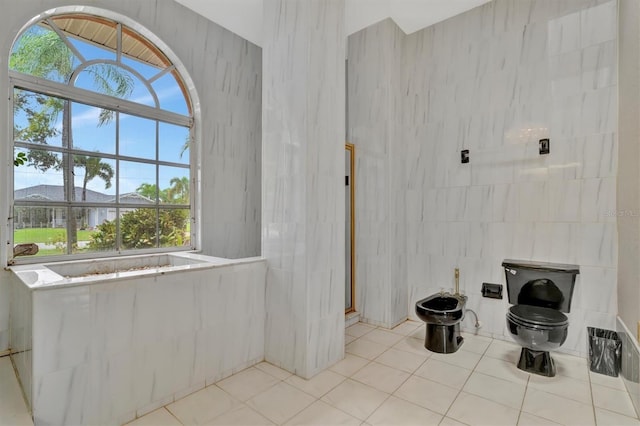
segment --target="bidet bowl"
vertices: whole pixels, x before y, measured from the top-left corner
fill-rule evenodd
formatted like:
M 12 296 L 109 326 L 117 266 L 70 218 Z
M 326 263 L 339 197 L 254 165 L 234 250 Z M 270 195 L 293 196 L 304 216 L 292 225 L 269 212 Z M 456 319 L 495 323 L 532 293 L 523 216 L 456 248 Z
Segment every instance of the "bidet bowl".
M 459 323 L 464 318 L 464 309 L 467 299 L 463 296 L 458 296 L 447 294 L 443 294 L 437 293 L 416 302 L 416 313 L 419 318 L 429 324 L 433 324 L 447 326 Z

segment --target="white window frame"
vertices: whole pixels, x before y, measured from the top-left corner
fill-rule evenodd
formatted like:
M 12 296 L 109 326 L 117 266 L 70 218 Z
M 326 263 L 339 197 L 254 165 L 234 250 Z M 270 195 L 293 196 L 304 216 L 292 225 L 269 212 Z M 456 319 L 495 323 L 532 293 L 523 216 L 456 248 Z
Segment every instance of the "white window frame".
M 106 10 L 90 7 L 70 6 L 56 9 L 33 18 L 23 28 L 15 39 L 14 44 L 23 33 L 34 25 L 53 16 L 71 14 L 79 12 L 109 19 L 118 23 L 118 38 L 121 39 L 121 25 L 125 25 L 139 34 L 150 42 L 168 58 L 172 65 L 150 79 L 142 78 L 137 71 L 120 62 L 106 59 L 86 61 L 76 68 L 69 84 L 65 84 L 28 75 L 9 70 L 9 108 L 7 132 L 7 148 L 8 158 L 12 160 L 14 152 L 13 115 L 13 95 L 16 88 L 67 99 L 71 102 L 76 102 L 161 122 L 188 127 L 190 131 L 189 164 L 190 186 L 190 247 L 160 247 L 144 249 L 122 249 L 111 251 L 45 256 L 35 256 L 13 257 L 14 225 L 13 221 L 14 203 L 14 170 L 13 161 L 8 162 L 6 177 L 9 212 L 7 220 L 7 244 L 0 248 L 7 265 L 16 264 L 36 263 L 112 257 L 183 250 L 196 250 L 200 247 L 201 231 L 199 226 L 201 214 L 200 203 L 200 175 L 201 165 L 199 161 L 200 139 L 199 127 L 200 105 L 193 83 L 185 68 L 169 48 L 148 30 L 130 19 Z M 85 68 L 93 63 L 110 63 L 118 65 L 137 76 L 147 87 L 154 98 L 157 107 L 149 106 L 83 89 L 73 86 L 74 77 Z M 179 72 L 189 96 L 185 100 L 190 107 L 191 117 L 160 109 L 157 97 L 149 83 L 172 70 Z M 135 208 L 140 207 L 159 209 L 176 208 L 175 205 L 156 203 L 149 205 L 138 205 L 129 203 L 125 205 L 113 204 L 113 207 Z M 138 158 L 100 153 L 101 157 L 129 161 L 146 162 Z M 172 166 L 171 162 L 156 160 L 148 160 L 148 164 Z M 38 206 L 59 206 L 61 203 L 38 201 Z M 56 151 L 60 149 L 49 145 L 45 150 Z M 95 152 L 85 151 L 83 155 L 95 155 Z M 121 57 L 119 40 L 117 58 Z M 118 239 L 122 234 L 117 229 Z

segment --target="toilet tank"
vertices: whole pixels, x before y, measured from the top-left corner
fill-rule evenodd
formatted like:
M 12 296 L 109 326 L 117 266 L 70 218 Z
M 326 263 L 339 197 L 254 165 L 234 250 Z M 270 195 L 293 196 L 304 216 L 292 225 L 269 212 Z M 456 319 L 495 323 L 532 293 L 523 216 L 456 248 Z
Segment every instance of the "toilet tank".
M 505 269 L 508 298 L 510 304 L 522 304 L 552 308 L 566 313 L 570 312 L 572 298 L 576 275 L 580 273 L 578 265 L 516 260 L 507 259 L 503 261 L 502 265 Z

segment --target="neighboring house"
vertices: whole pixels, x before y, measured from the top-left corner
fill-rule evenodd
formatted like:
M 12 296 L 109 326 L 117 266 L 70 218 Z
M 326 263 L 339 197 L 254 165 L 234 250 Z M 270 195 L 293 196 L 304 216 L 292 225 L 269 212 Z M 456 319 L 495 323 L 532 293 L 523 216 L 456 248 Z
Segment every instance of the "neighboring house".
M 66 207 L 44 206 L 40 208 L 16 208 L 14 222 L 16 228 L 47 227 L 64 227 L 66 223 Z M 87 189 L 85 202 L 93 204 L 98 203 L 108 203 L 112 205 L 101 207 L 93 206 L 87 207 L 83 215 L 79 215 L 78 219 L 84 218 L 85 224 L 80 224 L 92 229 L 106 221 L 113 221 L 116 217 L 116 209 L 113 204 L 116 196 Z M 60 185 L 38 185 L 30 187 L 14 190 L 14 200 L 24 200 L 50 202 L 64 201 L 64 188 Z M 137 193 L 133 192 L 120 195 L 120 203 L 155 204 L 152 200 Z M 75 201 L 82 200 L 82 187 L 75 187 Z M 136 208 L 120 208 L 121 214 Z

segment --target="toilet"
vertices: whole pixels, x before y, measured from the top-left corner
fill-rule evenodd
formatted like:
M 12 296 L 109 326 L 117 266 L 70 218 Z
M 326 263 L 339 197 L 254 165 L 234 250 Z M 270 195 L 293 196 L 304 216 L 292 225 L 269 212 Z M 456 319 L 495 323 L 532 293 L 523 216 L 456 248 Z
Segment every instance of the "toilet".
M 464 317 L 465 307 L 467 297 L 462 295 L 440 292 L 427 297 L 416 302 L 415 308 L 417 316 L 426 323 L 425 348 L 433 352 L 440 353 L 454 353 L 459 349 L 464 340 L 460 333 L 460 323 Z
M 549 352 L 558 348 L 564 343 L 567 337 L 569 321 L 565 314 L 570 312 L 571 304 L 576 276 L 579 272 L 579 266 L 573 265 L 514 260 L 504 260 L 502 264 L 505 270 L 508 298 L 511 305 L 506 315 L 506 321 L 510 334 L 522 348 L 517 367 L 523 371 L 549 377 L 555 376 L 556 372 L 555 366 Z

